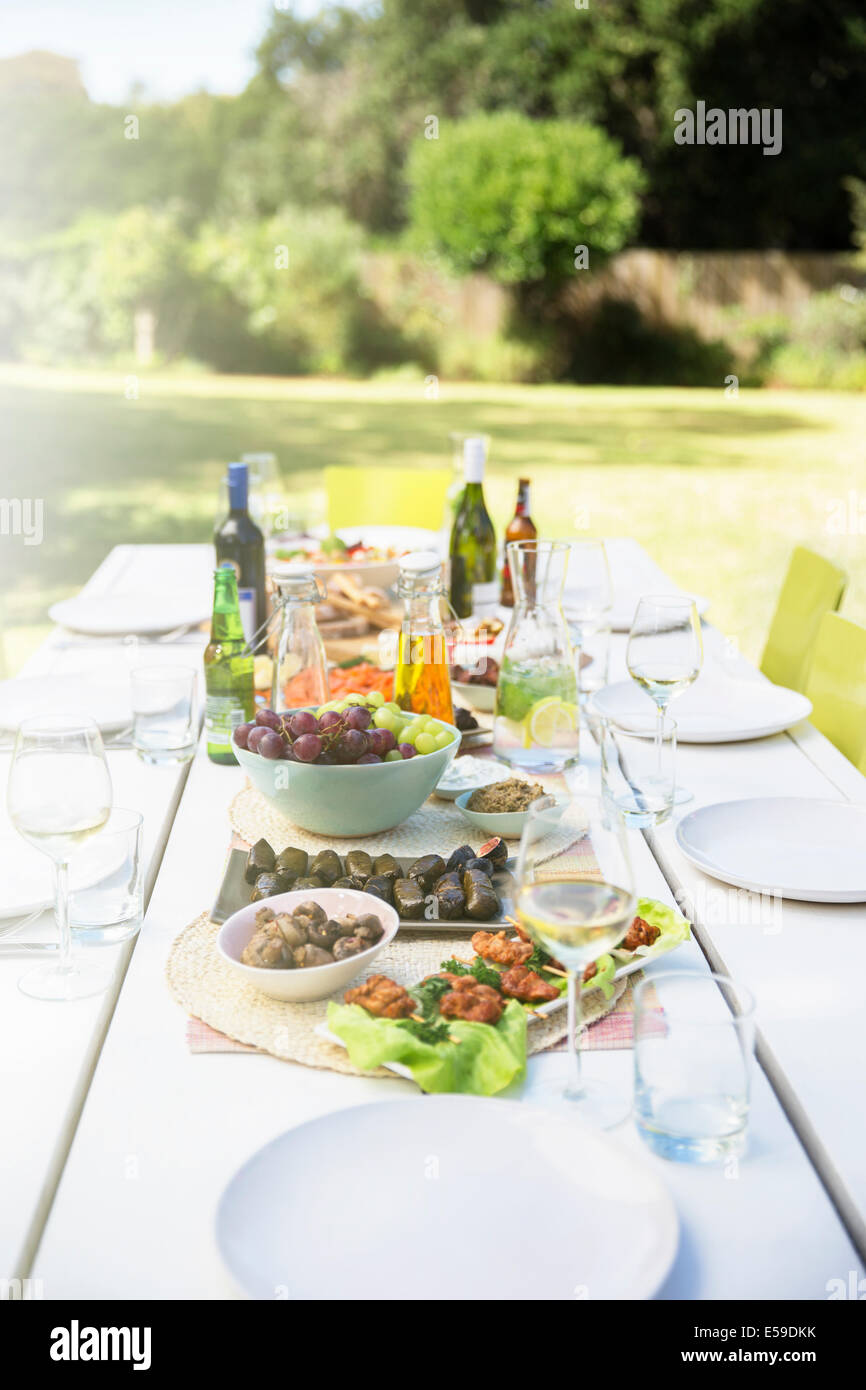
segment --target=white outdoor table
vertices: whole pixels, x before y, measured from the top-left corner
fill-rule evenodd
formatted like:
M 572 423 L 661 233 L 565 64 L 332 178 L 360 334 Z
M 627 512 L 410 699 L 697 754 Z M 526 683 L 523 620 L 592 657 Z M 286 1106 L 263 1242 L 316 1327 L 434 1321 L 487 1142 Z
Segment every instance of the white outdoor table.
M 337 1108 L 418 1094 L 409 1082 L 337 1075 L 251 1054 L 190 1055 L 185 1042 L 185 1017 L 170 996 L 163 974 L 170 944 L 179 931 L 212 902 L 224 863 L 229 831 L 226 806 L 243 781 L 241 770 L 215 767 L 200 749 L 184 792 L 149 907 L 34 1264 L 28 1272 L 43 1282 L 44 1297 L 225 1298 L 233 1293 L 216 1251 L 212 1226 L 218 1197 L 238 1166 L 261 1145 L 292 1125 Z M 756 1069 L 748 1155 L 733 1169 L 665 1163 L 645 1150 L 630 1123 L 614 1133 L 641 1151 L 667 1184 L 679 1209 L 682 1229 L 678 1256 L 662 1298 L 826 1298 L 829 1279 L 845 1278 L 862 1263 L 817 1171 L 762 1070 Z M 698 939 L 677 951 L 677 966 L 707 967 L 699 945 L 724 952 L 725 961 L 757 994 L 759 1024 L 796 1123 L 803 1119 L 829 1160 L 848 1175 L 853 1192 L 860 1116 L 851 1086 L 853 1025 L 839 1020 L 855 1010 L 854 983 L 866 946 L 857 940 L 855 913 L 803 905 L 788 917 L 781 937 L 757 937 L 740 928 L 736 960 L 732 941 L 698 922 Z M 831 747 L 813 731 L 799 743 L 786 735 L 749 745 L 681 749 L 683 778 L 705 799 L 767 793 L 783 784 L 801 794 L 826 795 L 827 777 L 815 765 Z M 821 1035 L 797 1020 L 816 976 L 814 952 L 783 948 L 812 919 L 823 933 L 845 934 L 848 980 L 826 969 L 816 1005 L 824 1016 Z M 654 838 L 662 870 L 642 837 L 635 836 L 639 889 L 669 902 L 672 863 L 685 883 L 688 874 L 665 829 Z M 586 1072 L 629 1087 L 633 1054 L 622 1051 L 585 1053 Z M 615 581 L 632 583 L 620 566 L 649 563 L 639 547 L 617 543 Z M 530 1059 L 525 1097 L 543 1072 L 564 1067 L 561 1053 Z M 19 1195 L 5 1185 L 0 1204 L 10 1209 Z M 625 638 L 614 638 L 614 658 L 620 660 Z M 57 1087 L 52 1098 L 57 1109 L 68 1093 Z M 780 981 L 797 994 L 793 1006 Z M 814 1094 L 819 1073 L 824 1095 Z

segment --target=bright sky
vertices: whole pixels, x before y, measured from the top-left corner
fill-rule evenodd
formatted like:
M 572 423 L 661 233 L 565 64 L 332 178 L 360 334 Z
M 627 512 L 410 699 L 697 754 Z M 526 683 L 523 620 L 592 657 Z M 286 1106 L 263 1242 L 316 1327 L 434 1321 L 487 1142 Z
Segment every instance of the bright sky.
M 36 49 L 45 49 L 80 60 L 83 79 L 94 101 L 122 102 L 134 82 L 141 82 L 153 99 L 170 99 L 202 87 L 217 93 L 238 93 L 254 73 L 253 53 L 276 7 L 268 0 L 0 0 L 0 58 Z M 313 14 L 321 7 L 317 0 L 295 0 L 295 12 Z M 277 8 L 288 8 L 287 0 Z

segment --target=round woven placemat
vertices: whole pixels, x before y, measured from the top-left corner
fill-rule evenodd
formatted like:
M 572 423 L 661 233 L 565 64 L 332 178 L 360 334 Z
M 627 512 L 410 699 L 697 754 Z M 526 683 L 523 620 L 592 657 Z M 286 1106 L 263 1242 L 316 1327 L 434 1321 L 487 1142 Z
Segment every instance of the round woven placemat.
M 184 929 L 174 941 L 166 967 L 169 986 L 183 1008 L 218 1031 L 279 1058 L 344 1073 L 391 1077 L 395 1074 L 381 1067 L 365 1073 L 353 1066 L 345 1049 L 316 1035 L 315 1026 L 326 1021 L 328 1000 L 297 1004 L 274 1000 L 238 978 L 220 958 L 215 945 L 219 927 L 204 913 Z M 355 985 L 372 973 L 383 973 L 408 986 L 438 969 L 442 961 L 453 955 L 467 957 L 471 952 L 465 937 L 399 939 L 399 933 L 353 981 Z M 526 1036 L 529 1055 L 545 1050 L 565 1037 L 568 1028 L 565 1008 L 531 1022 Z M 612 999 L 606 1001 L 597 989 L 583 996 L 584 1023 L 591 1023 L 613 1009 L 625 988 L 625 981 L 616 982 Z M 342 990 L 330 997 L 342 1003 Z

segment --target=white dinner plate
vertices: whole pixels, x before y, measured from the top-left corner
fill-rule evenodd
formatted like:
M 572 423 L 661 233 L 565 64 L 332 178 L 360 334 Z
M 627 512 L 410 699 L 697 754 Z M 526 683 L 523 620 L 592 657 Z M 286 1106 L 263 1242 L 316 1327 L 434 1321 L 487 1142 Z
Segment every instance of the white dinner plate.
M 14 831 L 0 832 L 0 880 L 3 886 L 0 896 L 0 919 L 17 918 L 48 907 L 55 901 L 54 876 L 51 862 L 46 855 L 37 850 Z M 122 846 L 106 855 L 105 850 L 94 865 L 94 855 L 77 863 L 74 858 L 70 865 L 70 890 L 74 891 L 94 886 L 118 868 L 123 859 Z
M 16 731 L 21 721 L 29 717 L 53 714 L 62 714 L 93 719 L 103 733 L 114 732 L 132 724 L 129 673 L 124 671 L 122 677 L 108 677 L 104 670 L 87 676 L 50 674 L 38 677 L 22 677 L 0 682 L 0 730 Z
M 181 627 L 198 625 L 210 616 L 210 609 L 204 598 L 193 593 L 175 593 L 157 592 L 152 594 L 113 594 L 94 596 L 83 594 L 54 604 L 49 610 L 49 617 L 56 623 L 71 631 L 93 636 L 152 635 L 167 632 Z
M 787 797 L 738 800 L 705 806 L 686 815 L 677 826 L 676 840 L 686 857 L 704 872 L 733 886 L 801 901 L 846 903 L 866 901 L 866 806 L 845 802 Z
M 515 1101 L 432 1095 L 414 1099 L 374 1102 L 328 1114 L 294 1128 L 261 1149 L 236 1174 L 221 1197 L 216 1220 L 217 1246 L 236 1285 L 251 1298 L 346 1300 L 510 1300 L 639 1299 L 651 1297 L 666 1277 L 678 1246 L 677 1215 L 667 1191 L 649 1164 L 574 1118 Z M 533 1193 L 532 1216 L 521 1208 L 520 1194 Z M 467 1250 L 461 1238 L 467 1230 L 476 1233 Z
M 700 679 L 671 703 L 669 712 L 677 726 L 677 740 L 684 743 L 726 743 L 753 739 L 782 732 L 810 715 L 813 705 L 803 694 L 762 680 L 739 680 L 721 679 L 715 676 Z M 623 681 L 605 686 L 593 695 L 591 705 L 602 715 L 619 719 L 652 713 L 656 707 L 650 698 L 633 681 Z
M 629 632 L 633 623 L 637 606 L 644 593 L 615 594 L 610 614 L 610 627 L 613 632 Z M 679 591 L 661 588 L 648 588 L 642 592 L 653 596 L 668 593 L 677 597 L 694 599 L 699 617 L 703 617 L 710 606 L 710 599 L 695 595 L 686 595 Z M 568 598 L 566 590 L 565 603 L 566 615 L 568 611 Z

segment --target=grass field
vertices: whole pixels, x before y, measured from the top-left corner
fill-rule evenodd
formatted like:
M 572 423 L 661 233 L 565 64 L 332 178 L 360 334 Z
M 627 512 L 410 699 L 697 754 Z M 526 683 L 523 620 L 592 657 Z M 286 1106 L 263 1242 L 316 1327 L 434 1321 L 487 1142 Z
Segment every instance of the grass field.
M 499 528 L 510 518 L 518 473 L 533 478 L 533 516 L 544 535 L 634 535 L 681 585 L 712 599 L 712 619 L 752 657 L 758 656 L 791 546 L 800 540 L 838 559 L 850 572 L 850 587 L 843 611 L 866 622 L 866 399 L 849 394 L 742 392 L 736 399 L 708 390 L 442 385 L 439 400 L 427 400 L 423 384 L 188 376 L 142 376 L 139 399 L 127 400 L 122 374 L 58 372 L 0 366 L 0 446 L 3 462 L 3 498 L 44 498 L 44 544 L 26 548 L 19 537 L 0 536 L 6 669 L 11 674 L 47 630 L 46 608 L 55 600 L 75 592 L 115 542 L 206 540 L 212 528 L 224 463 L 246 451 L 271 450 L 279 456 L 287 495 L 316 487 L 325 464 L 383 465 L 409 469 L 448 464 L 450 430 L 480 430 L 492 435 L 488 504 Z

